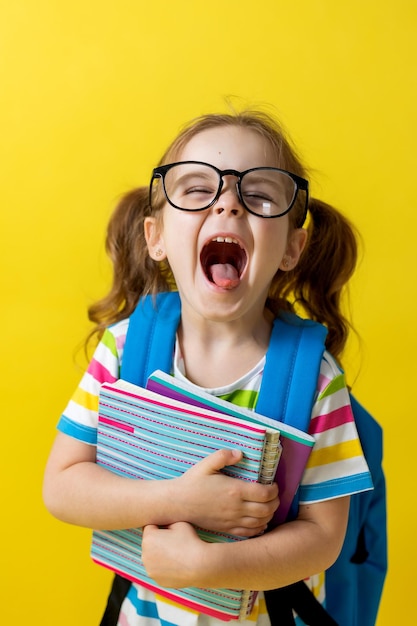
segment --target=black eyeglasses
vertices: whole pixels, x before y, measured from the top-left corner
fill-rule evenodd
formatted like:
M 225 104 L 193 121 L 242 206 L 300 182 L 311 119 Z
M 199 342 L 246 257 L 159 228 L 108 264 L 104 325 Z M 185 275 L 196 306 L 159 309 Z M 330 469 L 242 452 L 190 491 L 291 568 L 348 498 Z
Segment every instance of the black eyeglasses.
M 202 211 L 214 205 L 219 198 L 223 187 L 223 176 L 233 176 L 237 178 L 236 187 L 239 200 L 246 210 L 255 215 L 265 218 L 271 218 L 280 217 L 288 213 L 294 205 L 300 190 L 305 193 L 304 211 L 298 227 L 304 223 L 307 212 L 308 202 L 308 181 L 294 174 L 282 169 L 270 167 L 262 167 L 252 168 L 242 172 L 231 169 L 221 170 L 214 166 L 207 163 L 196 161 L 186 161 L 168 164 L 158 167 L 153 170 L 150 187 L 150 206 L 152 202 L 152 193 L 156 181 L 162 179 L 164 193 L 168 202 L 175 208 L 186 211 Z

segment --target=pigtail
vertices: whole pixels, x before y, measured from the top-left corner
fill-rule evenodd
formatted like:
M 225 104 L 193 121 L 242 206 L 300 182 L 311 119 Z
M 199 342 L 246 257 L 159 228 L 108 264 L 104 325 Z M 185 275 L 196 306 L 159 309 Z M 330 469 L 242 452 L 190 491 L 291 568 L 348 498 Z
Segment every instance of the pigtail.
M 296 304 L 301 305 L 309 317 L 324 324 L 328 327 L 327 349 L 338 359 L 343 350 L 348 336 L 350 325 L 342 310 L 342 298 L 347 284 L 355 269 L 358 255 L 356 232 L 350 222 L 338 211 L 327 203 L 312 198 L 309 203 L 310 221 L 308 228 L 309 237 L 307 245 L 296 268 L 292 273 L 290 288 Z
M 105 297 L 94 303 L 88 308 L 88 318 L 96 325 L 87 339 L 87 344 L 94 335 L 100 338 L 107 326 L 129 316 L 133 311 L 140 297 L 148 293 L 156 293 L 160 291 L 169 290 L 170 272 L 166 264 L 155 262 L 149 257 L 144 232 L 144 219 L 150 212 L 148 197 L 150 190 L 146 187 L 141 187 L 132 190 L 123 196 L 114 211 L 108 225 L 106 240 L 106 251 L 113 265 L 113 277 L 111 289 Z

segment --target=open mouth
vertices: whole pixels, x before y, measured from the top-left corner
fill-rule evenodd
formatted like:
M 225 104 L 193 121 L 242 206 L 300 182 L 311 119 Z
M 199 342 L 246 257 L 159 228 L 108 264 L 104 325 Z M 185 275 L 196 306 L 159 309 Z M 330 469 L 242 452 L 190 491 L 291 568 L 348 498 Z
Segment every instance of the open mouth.
M 247 256 L 245 251 L 236 240 L 230 237 L 217 236 L 205 245 L 201 253 L 200 258 L 203 269 L 209 281 L 224 289 L 231 289 L 237 286 L 240 282 L 240 278 L 246 264 Z

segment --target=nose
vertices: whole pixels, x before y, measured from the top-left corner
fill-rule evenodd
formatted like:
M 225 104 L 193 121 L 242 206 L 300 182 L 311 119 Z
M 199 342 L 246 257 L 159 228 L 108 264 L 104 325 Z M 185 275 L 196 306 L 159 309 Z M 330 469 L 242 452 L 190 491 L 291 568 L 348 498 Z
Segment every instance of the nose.
M 236 216 L 243 214 L 245 210 L 240 200 L 236 178 L 233 176 L 223 176 L 223 185 L 218 199 L 212 209 L 218 214 L 224 213 Z

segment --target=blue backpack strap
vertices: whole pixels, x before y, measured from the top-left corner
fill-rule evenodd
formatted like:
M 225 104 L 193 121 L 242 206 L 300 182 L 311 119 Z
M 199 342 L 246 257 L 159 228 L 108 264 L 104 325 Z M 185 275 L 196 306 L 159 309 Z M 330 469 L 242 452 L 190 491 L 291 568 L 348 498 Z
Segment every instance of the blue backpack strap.
M 137 385 L 144 387 L 150 374 L 158 368 L 168 373 L 171 369 L 176 333 L 179 322 L 181 310 L 180 298 L 178 292 L 164 292 L 154 296 L 149 295 L 140 299 L 136 308 L 130 317 L 121 367 L 121 378 Z
M 275 319 L 270 343 L 266 356 L 266 360 L 260 393 L 256 405 L 256 411 L 307 432 L 316 392 L 321 361 L 325 347 L 325 339 L 328 331 L 324 326 L 314 321 L 302 319 L 293 314 L 286 313 Z
M 311 320 L 306 320 L 290 313 L 282 313 L 279 318 L 275 319 L 269 347 L 266 356 L 266 361 L 259 395 L 256 406 L 256 411 L 267 416 L 288 424 L 303 431 L 308 432 L 311 415 L 316 393 L 321 361 L 325 347 L 325 341 L 327 334 L 327 329 L 322 325 Z M 294 497 L 287 519 L 294 519 L 298 511 L 298 491 Z

